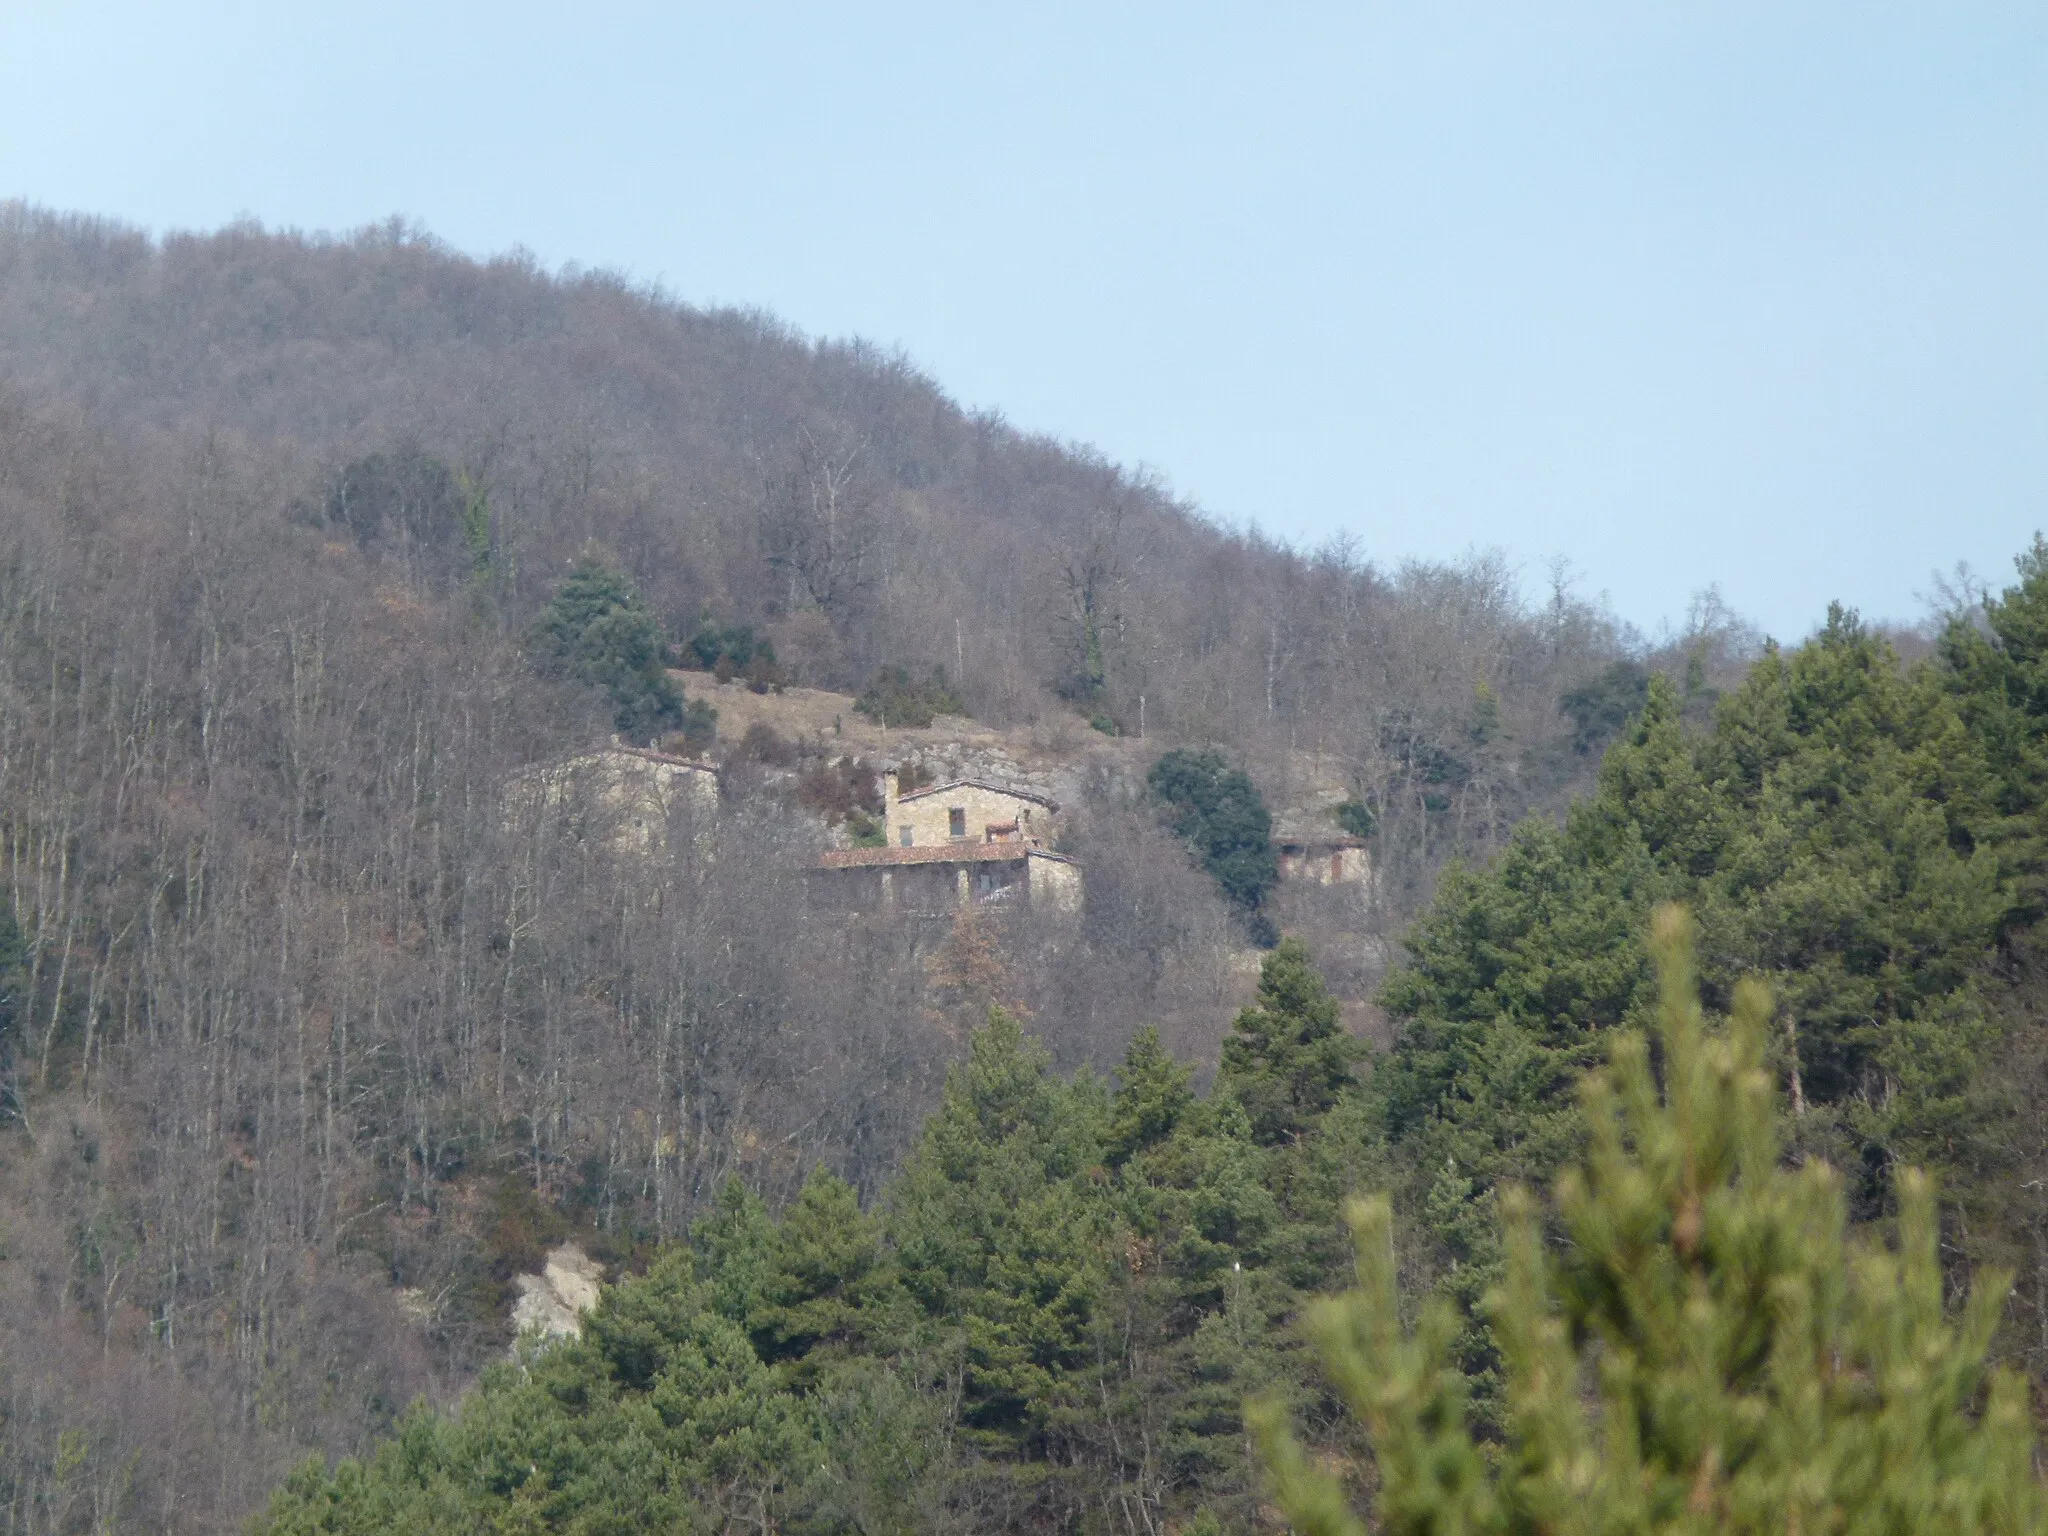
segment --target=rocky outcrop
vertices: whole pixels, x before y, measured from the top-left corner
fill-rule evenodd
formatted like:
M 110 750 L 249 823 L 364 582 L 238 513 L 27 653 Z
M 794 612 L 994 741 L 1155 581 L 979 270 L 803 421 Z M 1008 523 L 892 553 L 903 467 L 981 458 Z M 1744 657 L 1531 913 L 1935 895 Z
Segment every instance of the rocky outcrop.
M 578 1337 L 583 1314 L 596 1306 L 600 1293 L 604 1267 L 588 1257 L 574 1244 L 566 1244 L 548 1252 L 542 1273 L 517 1276 L 515 1282 L 520 1292 L 511 1319 L 520 1335 L 536 1328 L 549 1337 Z

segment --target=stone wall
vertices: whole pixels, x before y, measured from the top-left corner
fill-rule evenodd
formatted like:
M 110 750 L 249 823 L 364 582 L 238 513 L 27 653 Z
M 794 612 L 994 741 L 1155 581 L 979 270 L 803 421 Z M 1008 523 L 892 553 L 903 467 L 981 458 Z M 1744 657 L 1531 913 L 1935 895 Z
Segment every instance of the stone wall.
M 904 846 L 905 828 L 911 832 L 909 846 L 936 846 L 955 841 L 986 842 L 990 826 L 1015 822 L 1021 839 L 1050 846 L 1056 833 L 1054 809 L 1038 800 L 991 786 L 967 782 L 916 791 L 903 797 L 894 795 L 894 775 L 884 776 L 889 845 Z M 961 834 L 954 835 L 954 811 L 960 812 Z

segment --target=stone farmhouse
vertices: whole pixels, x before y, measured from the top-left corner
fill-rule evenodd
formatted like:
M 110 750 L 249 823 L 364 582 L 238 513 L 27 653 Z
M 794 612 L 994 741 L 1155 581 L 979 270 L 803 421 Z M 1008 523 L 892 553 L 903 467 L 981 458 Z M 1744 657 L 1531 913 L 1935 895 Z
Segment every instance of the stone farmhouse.
M 876 910 L 942 915 L 971 904 L 1077 911 L 1082 897 L 1082 872 L 1075 860 L 1055 849 L 1061 821 L 1058 801 L 1038 791 L 967 776 L 902 792 L 897 771 L 883 774 L 885 846 L 827 850 L 812 862 L 811 896 L 843 911 Z M 580 835 L 598 837 L 617 853 L 655 853 L 665 848 L 679 809 L 702 814 L 717 808 L 720 792 L 717 772 L 710 764 L 614 742 L 513 776 L 505 797 L 508 823 L 542 810 L 567 818 Z M 1274 835 L 1281 879 L 1328 886 L 1359 885 L 1370 888 L 1374 874 L 1368 841 L 1329 828 L 1321 817 L 1284 817 Z
M 816 867 L 822 894 L 840 906 L 938 914 L 974 904 L 1049 907 L 1074 911 L 1081 898 L 1081 872 L 1073 859 L 1052 849 L 1059 806 L 1046 795 L 968 777 L 899 793 L 899 775 L 892 770 L 883 775 L 886 847 L 832 850 L 820 856 Z
M 883 775 L 885 827 L 891 847 L 956 847 L 964 843 L 1015 841 L 1048 845 L 1056 834 L 1057 803 L 1045 795 L 967 777 L 899 793 L 900 774 L 890 770 Z

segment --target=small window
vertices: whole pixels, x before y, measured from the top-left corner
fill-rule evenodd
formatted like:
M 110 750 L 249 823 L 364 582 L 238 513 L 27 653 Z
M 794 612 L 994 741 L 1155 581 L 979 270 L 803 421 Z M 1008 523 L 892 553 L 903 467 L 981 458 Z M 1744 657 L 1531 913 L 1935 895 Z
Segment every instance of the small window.
M 907 824 L 900 827 L 900 844 L 904 847 L 909 847 L 913 845 L 913 827 Z
M 953 838 L 964 838 L 966 834 L 966 812 L 964 808 L 956 807 L 949 809 L 949 836 Z

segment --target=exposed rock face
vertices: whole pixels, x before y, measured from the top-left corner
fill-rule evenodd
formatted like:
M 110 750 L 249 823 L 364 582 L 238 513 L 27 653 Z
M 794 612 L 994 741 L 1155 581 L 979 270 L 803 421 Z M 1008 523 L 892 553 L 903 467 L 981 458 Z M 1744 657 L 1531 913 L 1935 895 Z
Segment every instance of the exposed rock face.
M 513 1307 L 512 1320 L 519 1334 L 537 1328 L 550 1337 L 577 1337 L 580 1333 L 582 1314 L 597 1305 L 604 1267 L 585 1255 L 575 1244 L 566 1244 L 548 1252 L 542 1273 L 515 1277 L 521 1294 Z

